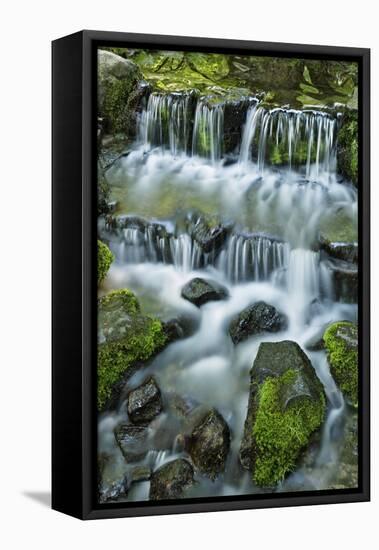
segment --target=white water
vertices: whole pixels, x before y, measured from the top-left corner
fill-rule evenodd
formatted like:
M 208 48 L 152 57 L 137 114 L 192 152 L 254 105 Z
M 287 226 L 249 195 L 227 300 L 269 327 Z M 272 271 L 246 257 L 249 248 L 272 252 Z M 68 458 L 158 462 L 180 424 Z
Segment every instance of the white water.
M 343 213 L 354 227 L 357 222 L 357 191 L 347 183 L 338 183 L 335 172 L 336 120 L 322 113 L 277 110 L 269 111 L 256 106 L 249 107 L 240 146 L 239 162 L 224 167 L 222 153 L 223 112 L 200 101 L 196 104 L 192 134 L 192 148 L 186 147 L 191 141 L 189 117 L 185 120 L 179 114 L 188 98 L 165 97 L 151 95 L 147 109 L 141 118 L 140 145 L 108 171 L 107 176 L 118 196 L 128 193 L 125 203 L 129 214 L 146 216 L 146 209 L 151 208 L 150 221 L 163 223 L 169 233 L 168 239 L 157 236 L 151 228 L 127 228 L 120 234 L 106 234 L 116 258 L 105 284 L 108 289 L 128 287 L 135 291 L 147 313 L 160 313 L 165 320 L 183 315 L 192 317 L 199 327 L 192 336 L 169 345 L 148 368 L 139 372 L 131 379 L 129 388 L 136 386 L 150 373 L 154 374 L 164 395 L 171 392 L 218 409 L 230 426 L 232 442 L 225 474 L 213 483 L 203 478 L 193 491 L 194 496 L 238 494 L 259 492 L 248 473 L 241 470 L 238 464 L 238 453 L 246 414 L 249 386 L 249 372 L 261 341 L 295 340 L 302 347 L 329 322 L 344 319 L 356 320 L 357 306 L 334 302 L 331 274 L 320 253 L 313 248 L 322 220 Z M 324 352 L 307 352 L 327 395 L 328 411 L 315 461 L 315 476 L 307 475 L 301 469 L 289 477 L 277 490 L 323 489 L 332 486 L 338 466 L 338 444 L 345 415 L 345 404 L 330 374 Z M 205 254 L 182 226 L 180 212 L 193 197 L 205 205 L 215 203 L 222 218 L 236 225 L 219 254 Z M 234 347 L 228 334 L 228 326 L 231 319 L 244 308 L 262 299 L 288 316 L 288 328 L 281 333 L 258 335 Z M 143 461 L 154 469 L 182 453 L 176 434 L 183 428 L 169 411 L 165 411 L 151 424 L 152 436 L 164 443 L 162 448 L 150 453 Z M 229 300 L 208 303 L 200 309 L 181 298 L 181 287 L 195 276 L 211 278 L 228 287 Z M 99 429 L 100 443 L 115 457 L 114 478 L 128 470 L 114 441 L 112 430 L 117 420 L 127 418 L 122 402 L 120 412 L 103 414 Z M 272 141 L 287 146 L 289 164 L 278 171 L 266 165 L 266 151 Z M 300 139 L 305 136 L 308 145 L 304 165 L 294 168 L 293 159 Z M 143 482 L 131 490 L 128 499 L 147 499 L 149 483 Z M 168 192 L 174 207 L 162 217 L 156 213 Z M 166 135 L 164 108 L 172 114 Z M 205 133 L 209 147 L 206 151 L 200 141 Z M 328 463 L 328 475 L 320 475 L 320 469 Z

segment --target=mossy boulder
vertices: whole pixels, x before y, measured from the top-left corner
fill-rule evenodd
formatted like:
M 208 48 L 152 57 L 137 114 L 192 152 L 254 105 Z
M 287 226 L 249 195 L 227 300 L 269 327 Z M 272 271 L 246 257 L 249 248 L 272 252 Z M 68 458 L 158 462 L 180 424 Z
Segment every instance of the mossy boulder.
M 98 114 L 102 121 L 102 126 L 105 133 L 113 133 L 122 132 L 133 134 L 135 123 L 135 96 L 138 91 L 138 84 L 142 77 L 141 71 L 136 64 L 129 60 L 121 57 L 112 52 L 103 50 L 98 50 Z
M 248 409 L 240 451 L 240 460 L 243 467 L 251 471 L 255 484 L 265 487 L 273 487 L 283 480 L 287 474 L 294 470 L 300 453 L 308 444 L 313 433 L 321 426 L 325 412 L 325 398 L 322 386 L 316 375 L 309 359 L 297 343 L 290 341 L 271 343 L 267 342 L 261 343 L 250 374 L 251 378 Z
M 338 133 L 337 156 L 337 168 L 339 173 L 357 186 L 358 184 L 358 116 L 357 111 L 351 110 L 344 113 Z
M 110 266 L 114 259 L 114 255 L 110 250 L 107 245 L 105 245 L 102 241 L 98 240 L 97 245 L 97 276 L 98 284 L 102 283 L 106 276 L 110 267 Z
M 331 372 L 332 376 L 344 395 L 351 403 L 354 407 L 358 405 L 358 328 L 356 324 L 348 321 L 342 321 L 331 324 L 324 333 L 324 340 Z
M 185 491 L 194 485 L 194 471 L 192 466 L 189 461 L 182 458 L 180 458 L 167 463 L 162 466 L 152 474 L 150 488 L 150 492 L 149 496 L 150 500 L 176 499 L 184 496 Z
M 114 291 L 99 299 L 98 308 L 98 406 L 100 410 L 104 408 L 114 392 L 119 391 L 118 384 L 122 382 L 127 371 L 132 372 L 136 368 L 142 366 L 163 348 L 167 340 L 161 321 L 142 314 L 137 300 L 133 293 L 126 289 Z

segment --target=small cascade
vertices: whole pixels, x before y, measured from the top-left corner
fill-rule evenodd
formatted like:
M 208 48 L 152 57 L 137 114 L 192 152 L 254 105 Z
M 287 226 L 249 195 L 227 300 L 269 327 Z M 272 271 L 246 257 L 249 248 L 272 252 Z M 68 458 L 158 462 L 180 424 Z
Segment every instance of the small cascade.
M 326 113 L 315 111 L 304 111 L 278 108 L 270 110 L 253 105 L 248 112 L 241 143 L 240 156 L 240 162 L 245 163 L 250 160 L 256 161 L 260 170 L 264 168 L 266 164 L 286 166 L 290 168 L 305 167 L 305 174 L 307 178 L 319 176 L 323 173 L 335 172 L 337 120 Z
M 299 248 L 291 250 L 289 258 L 289 262 L 287 274 L 287 282 L 288 294 L 291 301 L 291 318 L 295 326 L 302 326 L 305 324 L 310 304 L 320 297 L 320 285 L 319 252 Z
M 169 149 L 172 154 L 177 154 L 180 152 L 187 152 L 188 146 L 190 140 L 191 118 L 191 107 L 192 97 L 190 93 L 172 93 L 168 94 L 152 93 L 149 97 L 146 109 L 142 112 L 139 124 L 139 137 L 146 149 L 157 146 Z
M 245 236 L 247 235 L 232 235 L 229 239 L 226 249 L 221 252 L 217 263 L 220 270 L 224 272 L 228 279 L 235 282 L 254 280 L 255 281 L 262 281 L 267 280 L 274 271 L 281 269 L 286 268 L 288 263 L 289 247 L 288 243 L 272 239 L 263 235 Z
M 195 114 L 192 143 L 192 154 L 202 156 L 210 159 L 214 162 L 222 157 L 223 144 L 224 116 L 224 107 L 221 103 L 210 106 L 205 100 L 200 99 L 197 104 Z

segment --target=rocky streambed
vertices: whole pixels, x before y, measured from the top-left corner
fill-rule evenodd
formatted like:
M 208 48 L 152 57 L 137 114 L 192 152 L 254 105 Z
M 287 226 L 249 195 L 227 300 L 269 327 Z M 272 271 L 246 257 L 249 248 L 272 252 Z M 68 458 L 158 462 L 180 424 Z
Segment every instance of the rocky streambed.
M 183 56 L 178 67 L 176 89 L 168 87 L 166 68 L 175 61 L 170 57 L 153 69 L 155 59 L 126 52 L 123 58 L 110 51 L 99 53 L 99 72 L 98 283 L 98 495 L 101 503 L 356 487 L 358 482 L 357 431 L 358 384 L 357 301 L 357 183 L 345 150 L 354 146 L 343 123 L 354 124 L 354 112 L 346 106 L 316 108 L 270 104 L 262 83 L 233 65 L 237 60 L 216 60 L 223 75 L 216 88 L 205 75 L 212 67 L 201 58 Z M 303 66 L 293 65 L 287 75 L 311 78 Z M 193 86 L 184 89 L 179 78 L 190 71 Z M 314 82 L 318 82 L 317 66 L 310 64 Z

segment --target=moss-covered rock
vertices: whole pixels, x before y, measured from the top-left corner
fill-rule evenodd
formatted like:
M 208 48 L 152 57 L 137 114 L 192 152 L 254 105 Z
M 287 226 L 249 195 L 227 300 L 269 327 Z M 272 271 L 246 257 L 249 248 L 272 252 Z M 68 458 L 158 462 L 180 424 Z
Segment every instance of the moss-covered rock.
M 100 284 L 105 278 L 107 274 L 111 264 L 114 260 L 114 256 L 110 249 L 102 241 L 98 240 L 97 245 L 98 245 L 97 256 L 97 263 L 98 265 L 97 270 L 97 274 L 98 284 Z
M 123 58 L 110 51 L 98 50 L 98 114 L 101 119 L 105 133 L 123 132 L 132 133 L 128 101 L 131 100 L 135 109 L 133 93 L 134 95 L 138 87 L 138 83 L 142 78 L 141 72 L 137 65 L 131 61 Z
M 344 112 L 341 125 L 338 132 L 337 157 L 337 164 L 338 172 L 357 186 L 358 184 L 358 116 L 357 111 L 353 110 Z
M 99 300 L 98 309 L 98 408 L 103 409 L 127 371 L 133 367 L 142 365 L 162 349 L 166 342 L 167 338 L 160 320 L 143 315 L 140 311 L 138 302 L 133 293 L 126 289 L 110 292 Z
M 296 462 L 301 452 L 307 445 L 313 433 L 321 426 L 325 412 L 325 398 L 323 389 L 308 358 L 296 342 L 289 341 L 272 343 L 264 342 L 260 346 L 251 371 L 251 378 L 249 402 L 240 454 L 241 465 L 252 471 L 253 479 L 258 485 L 271 487 L 283 480 L 285 476 L 295 468 Z
M 354 406 L 358 406 L 358 328 L 356 324 L 346 321 L 340 321 L 329 326 L 324 334 L 324 340 L 327 351 L 332 376 L 345 396 Z

